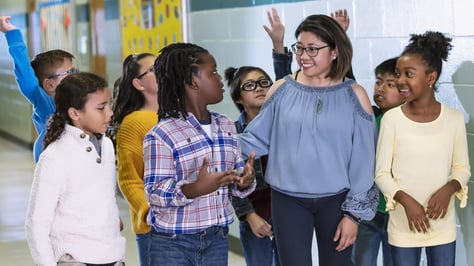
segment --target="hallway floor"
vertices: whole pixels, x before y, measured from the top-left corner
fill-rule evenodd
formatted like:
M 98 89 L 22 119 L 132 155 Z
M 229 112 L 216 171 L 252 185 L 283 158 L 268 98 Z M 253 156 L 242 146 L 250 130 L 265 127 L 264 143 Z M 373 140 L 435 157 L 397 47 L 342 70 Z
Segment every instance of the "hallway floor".
M 29 194 L 33 175 L 34 167 L 31 150 L 0 137 L 0 241 L 0 265 L 11 266 L 28 266 L 33 264 L 25 238 L 24 227 L 24 223 Z M 131 231 L 128 208 L 127 202 L 118 196 L 118 202 L 122 218 L 124 222 L 124 229 L 123 234 L 127 240 L 127 266 L 137 266 L 138 262 L 135 238 Z M 229 252 L 229 266 L 240 266 L 245 265 L 244 259 L 240 256 L 232 252 Z

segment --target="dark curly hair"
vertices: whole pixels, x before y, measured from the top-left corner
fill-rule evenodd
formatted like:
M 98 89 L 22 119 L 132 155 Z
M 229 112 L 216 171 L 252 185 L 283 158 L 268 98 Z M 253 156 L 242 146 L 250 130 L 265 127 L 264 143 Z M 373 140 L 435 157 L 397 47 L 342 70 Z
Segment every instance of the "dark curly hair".
M 450 51 L 453 47 L 451 43 L 452 39 L 446 36 L 439 32 L 427 31 L 422 34 L 411 34 L 409 43 L 402 52 L 401 56 L 408 54 L 415 54 L 419 55 L 426 65 L 428 73 L 432 72 L 434 71 L 438 73 L 437 77 L 435 81 L 436 82 L 441 74 L 442 68 L 442 61 L 447 61 L 448 56 Z
M 78 110 L 82 110 L 87 102 L 89 94 L 102 91 L 109 86 L 106 80 L 96 74 L 84 72 L 79 72 L 67 76 L 60 82 L 56 89 L 56 93 L 54 98 L 56 109 L 49 122 L 47 127 L 47 131 L 43 143 L 45 148 L 50 144 L 60 138 L 60 137 L 64 130 L 66 123 L 73 124 L 68 114 L 68 109 L 72 107 Z

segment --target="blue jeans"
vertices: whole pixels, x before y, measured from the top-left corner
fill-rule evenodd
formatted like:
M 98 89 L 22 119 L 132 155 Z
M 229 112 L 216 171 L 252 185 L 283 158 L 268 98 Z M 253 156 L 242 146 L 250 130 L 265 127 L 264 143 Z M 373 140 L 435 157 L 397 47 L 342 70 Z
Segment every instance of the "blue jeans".
M 353 246 L 352 261 L 353 265 L 360 266 L 377 266 L 377 260 L 380 244 L 382 244 L 383 260 L 383 266 L 393 266 L 390 248 L 388 241 L 387 227 L 389 215 L 377 212 L 373 220 L 369 221 L 362 221 L 358 228 L 357 238 Z
M 149 266 L 149 248 L 150 242 L 151 232 L 147 232 L 149 233 L 141 234 L 136 234 L 136 239 L 138 251 L 138 255 L 140 264 L 140 266 Z
M 150 265 L 157 266 L 184 266 L 188 265 L 199 266 L 222 266 L 228 264 L 228 227 L 224 227 L 212 226 L 198 233 L 192 234 L 172 234 L 157 232 L 152 228 L 150 246 Z
M 451 243 L 434 246 L 426 247 L 425 248 L 428 266 L 455 266 L 455 256 L 456 248 L 455 241 L 451 242 Z M 391 245 L 391 248 L 393 260 L 395 266 L 418 266 L 420 262 L 422 247 L 408 248 L 396 247 Z
M 245 221 L 241 221 L 239 226 L 240 228 L 240 240 L 243 250 L 246 263 L 247 266 L 273 266 L 271 265 L 279 266 L 277 249 L 275 239 L 271 239 L 268 237 L 260 238 L 255 235 L 252 231 L 249 223 Z M 270 220 L 266 221 L 271 224 Z

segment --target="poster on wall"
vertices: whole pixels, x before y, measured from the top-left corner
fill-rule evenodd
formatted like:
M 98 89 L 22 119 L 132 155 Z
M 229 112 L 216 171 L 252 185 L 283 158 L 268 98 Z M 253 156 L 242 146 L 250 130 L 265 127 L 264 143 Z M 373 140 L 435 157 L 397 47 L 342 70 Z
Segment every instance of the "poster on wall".
M 70 13 L 70 0 L 57 0 L 55 1 L 43 2 L 39 4 L 40 23 L 41 35 L 41 49 L 42 51 L 54 49 L 60 49 L 68 51 L 72 50 L 70 39 L 71 14 Z
M 147 52 L 157 54 L 161 48 L 169 44 L 183 41 L 183 18 L 184 14 L 182 0 L 120 0 L 120 15 L 122 34 L 122 58 L 125 58 L 128 54 Z

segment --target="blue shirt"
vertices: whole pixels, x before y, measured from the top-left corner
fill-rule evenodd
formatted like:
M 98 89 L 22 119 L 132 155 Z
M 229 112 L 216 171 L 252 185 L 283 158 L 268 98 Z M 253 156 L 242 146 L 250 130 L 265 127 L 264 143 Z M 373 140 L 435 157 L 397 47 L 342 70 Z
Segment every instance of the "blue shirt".
M 342 210 L 351 212 L 364 220 L 369 220 L 374 216 L 378 200 L 378 191 L 374 191 L 374 166 L 376 135 L 376 126 L 374 116 L 364 111 L 352 87 L 353 80 L 348 80 L 340 84 L 328 87 L 309 87 L 297 82 L 290 76 L 286 76 L 285 81 L 264 104 L 259 114 L 248 125 L 243 134 L 239 135 L 243 154 L 247 156 L 254 150 L 258 156 L 269 154 L 266 176 L 266 180 L 274 189 L 291 196 L 307 198 L 314 198 L 330 196 L 348 191 Z M 322 103 L 318 109 L 318 99 Z
M 144 179 L 146 195 L 150 205 L 148 223 L 152 225 L 156 231 L 177 234 L 190 234 L 199 232 L 212 226 L 226 226 L 233 221 L 233 208 L 231 202 L 231 196 L 246 197 L 255 189 L 255 182 L 248 188 L 241 191 L 234 185 L 220 187 L 214 192 L 191 199 L 187 198 L 181 190 L 182 186 L 196 181 L 205 157 L 209 159 L 209 172 L 213 173 L 236 169 L 238 173 L 242 173 L 244 165 L 235 128 L 234 122 L 224 116 L 210 111 L 211 117 L 211 136 L 205 132 L 195 117 L 190 113 L 187 119 L 177 118 L 161 119 L 158 124 L 149 131 L 144 140 Z
M 33 111 L 32 120 L 38 136 L 33 145 L 33 153 L 35 162 L 37 162 L 41 153 L 43 150 L 43 140 L 46 133 L 46 125 L 48 120 L 55 110 L 54 99 L 46 93 L 44 89 L 39 86 L 39 82 L 32 67 L 28 56 L 28 52 L 20 30 L 18 29 L 17 29 L 6 32 L 5 36 L 9 47 L 9 52 L 14 62 L 14 71 L 16 76 L 16 80 L 20 91 L 32 106 Z

